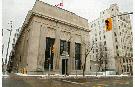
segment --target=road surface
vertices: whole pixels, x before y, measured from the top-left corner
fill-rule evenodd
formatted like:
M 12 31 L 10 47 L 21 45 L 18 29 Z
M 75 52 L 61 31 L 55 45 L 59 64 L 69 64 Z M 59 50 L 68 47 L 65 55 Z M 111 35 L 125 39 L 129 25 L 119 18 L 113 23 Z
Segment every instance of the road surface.
M 25 76 L 9 75 L 8 77 L 3 77 L 2 80 L 2 87 L 133 87 L 133 81 L 132 77 L 128 78 L 130 77 L 120 78 L 76 78 L 78 79 L 73 78 L 69 78 L 61 79 L 57 78 L 51 79 L 47 79 L 39 77 L 31 77 L 33 76 L 29 77 Z

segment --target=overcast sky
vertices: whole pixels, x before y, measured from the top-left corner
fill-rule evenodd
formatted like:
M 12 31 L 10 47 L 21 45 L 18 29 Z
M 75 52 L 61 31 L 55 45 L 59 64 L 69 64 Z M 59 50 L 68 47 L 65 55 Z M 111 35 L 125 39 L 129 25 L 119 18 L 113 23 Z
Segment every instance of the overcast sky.
M 114 4 L 115 3 L 119 6 L 119 10 L 122 12 L 132 12 L 133 10 L 133 0 L 63 0 L 64 4 L 64 6 L 63 8 L 75 13 L 80 16 L 84 17 L 84 18 L 88 19 L 89 22 L 99 17 L 100 16 L 100 12 L 110 7 L 110 4 Z M 2 26 L 4 30 L 3 42 L 4 46 L 4 59 L 5 57 L 7 46 L 8 39 L 9 37 L 9 32 L 5 29 L 9 29 L 10 28 L 9 21 L 13 20 L 13 30 L 11 39 L 12 39 L 16 29 L 22 26 L 22 22 L 23 23 L 26 16 L 29 10 L 31 10 L 36 0 L 3 0 L 2 5 L 3 5 L 2 8 Z M 55 5 L 61 2 L 61 0 L 40 0 L 47 3 L 48 3 L 52 5 Z M 11 50 L 11 45 L 10 48 Z

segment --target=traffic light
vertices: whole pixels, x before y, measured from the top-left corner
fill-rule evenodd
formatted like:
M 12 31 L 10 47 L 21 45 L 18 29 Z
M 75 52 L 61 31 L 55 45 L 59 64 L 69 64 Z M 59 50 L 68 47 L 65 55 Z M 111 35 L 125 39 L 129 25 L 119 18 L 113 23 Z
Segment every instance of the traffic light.
M 113 30 L 112 29 L 112 18 L 108 18 L 105 20 L 106 30 L 107 31 Z

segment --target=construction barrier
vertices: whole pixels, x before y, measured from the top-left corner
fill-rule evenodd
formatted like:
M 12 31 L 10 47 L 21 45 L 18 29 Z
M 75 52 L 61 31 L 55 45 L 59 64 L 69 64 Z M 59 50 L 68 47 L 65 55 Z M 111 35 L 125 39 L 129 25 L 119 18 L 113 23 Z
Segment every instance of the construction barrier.
M 22 74 L 27 74 L 27 69 L 25 68 L 21 68 L 20 71 Z

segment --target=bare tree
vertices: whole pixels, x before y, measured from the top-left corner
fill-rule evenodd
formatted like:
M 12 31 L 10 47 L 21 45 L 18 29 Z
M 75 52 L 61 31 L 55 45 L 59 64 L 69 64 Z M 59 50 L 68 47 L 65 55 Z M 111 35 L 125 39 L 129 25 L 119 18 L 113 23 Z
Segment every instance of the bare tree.
M 104 46 L 106 45 L 102 45 L 104 44 L 100 42 L 99 45 L 96 50 L 97 54 L 96 59 L 98 66 L 98 70 L 96 71 L 106 71 L 107 69 L 108 57 L 109 53 L 107 51 L 107 47 Z M 97 51 L 98 51 L 98 52 L 97 53 Z
M 85 55 L 84 53 L 85 57 L 84 56 L 85 60 L 84 58 L 83 71 L 83 76 L 85 76 L 86 64 L 86 59 L 90 53 L 93 48 L 95 43 L 92 43 L 92 47 L 91 45 L 88 41 L 88 44 L 87 44 L 83 42 L 83 43 L 85 46 Z
M 83 76 L 85 76 L 86 63 L 88 55 L 89 55 L 92 50 L 96 50 L 96 62 L 98 66 L 98 70 L 96 71 L 106 71 L 108 67 L 107 68 L 108 64 L 107 66 L 108 60 L 108 55 L 110 55 L 107 50 L 110 50 L 108 49 L 107 48 L 102 42 L 97 43 L 99 44 L 97 46 L 97 44 L 93 42 L 91 45 L 90 42 L 86 44 L 86 43 L 83 42 L 83 43 L 85 46 L 85 54 L 83 55 L 85 55 L 84 59 L 83 68 Z

